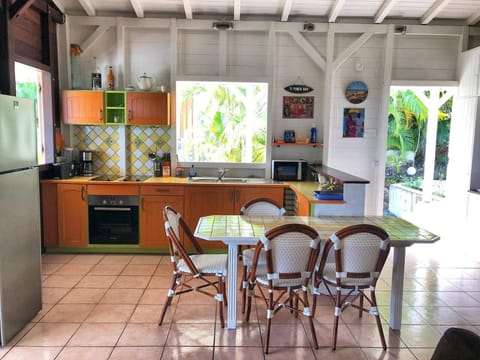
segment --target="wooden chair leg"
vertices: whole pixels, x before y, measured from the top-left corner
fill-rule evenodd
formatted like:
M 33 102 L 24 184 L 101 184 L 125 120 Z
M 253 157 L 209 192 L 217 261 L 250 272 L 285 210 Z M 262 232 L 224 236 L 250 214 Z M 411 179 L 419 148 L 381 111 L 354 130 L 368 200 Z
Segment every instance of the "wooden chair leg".
M 249 282 L 247 290 L 248 291 L 247 302 L 245 320 L 247 322 L 249 322 L 250 313 L 251 309 L 252 296 L 250 294 L 253 290 L 254 288 L 254 284 L 250 284 Z
M 313 320 L 313 311 L 309 317 L 308 315 L 308 319 L 311 332 L 312 336 L 313 344 L 315 349 L 317 349 L 319 348 L 317 339 L 314 325 Z M 308 294 L 308 292 L 303 290 L 302 289 L 303 295 L 304 305 L 305 307 L 309 307 Z
M 175 290 L 177 286 L 177 280 L 179 276 L 175 275 L 174 275 L 169 289 L 167 295 L 161 314 L 160 319 L 158 325 L 161 326 L 162 324 L 168 308 L 171 305 Z
M 364 297 L 362 293 L 359 298 L 359 317 L 361 318 L 363 314 L 363 311 Z
M 383 349 L 385 350 L 387 349 L 386 342 L 381 322 L 380 316 L 378 312 L 377 302 L 376 299 L 376 295 L 374 290 L 372 290 L 371 293 L 371 302 L 372 302 L 371 306 L 377 308 L 377 312 L 375 316 L 376 322 L 380 337 Z
M 335 307 L 333 332 L 332 341 L 333 342 L 332 346 L 332 350 L 335 350 L 337 341 L 338 329 L 339 318 L 341 310 L 340 310 L 342 306 L 341 301 L 341 290 L 337 290 L 336 297 Z
M 269 344 L 271 328 L 271 317 L 269 316 L 269 312 L 273 313 L 273 297 L 271 293 L 269 296 L 269 298 L 267 310 L 267 329 L 265 343 L 265 354 L 268 354 L 269 350 Z
M 243 266 L 242 273 L 241 289 L 242 293 L 242 314 L 244 314 L 245 313 L 246 299 L 247 288 L 248 286 L 246 282 L 247 276 L 247 266 Z

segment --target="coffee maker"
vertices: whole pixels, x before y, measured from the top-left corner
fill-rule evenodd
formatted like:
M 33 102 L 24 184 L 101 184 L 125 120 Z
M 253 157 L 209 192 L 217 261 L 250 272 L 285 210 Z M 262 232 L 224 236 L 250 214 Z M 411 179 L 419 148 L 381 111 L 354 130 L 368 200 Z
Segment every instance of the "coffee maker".
M 81 151 L 80 152 L 80 175 L 85 176 L 93 176 L 93 151 L 89 150 L 83 150 Z

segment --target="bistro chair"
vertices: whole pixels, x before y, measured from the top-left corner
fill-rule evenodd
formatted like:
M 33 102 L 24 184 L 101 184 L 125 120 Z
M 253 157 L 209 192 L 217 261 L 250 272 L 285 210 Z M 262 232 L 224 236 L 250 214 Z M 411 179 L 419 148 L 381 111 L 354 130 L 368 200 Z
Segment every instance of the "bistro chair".
M 266 313 L 267 327 L 265 346 L 265 353 L 269 353 L 269 346 L 272 320 L 275 314 L 282 309 L 289 309 L 297 318 L 299 313 L 304 315 L 308 321 L 311 332 L 314 348 L 319 349 L 313 321 L 313 315 L 309 305 L 308 285 L 318 257 L 320 245 L 320 240 L 316 230 L 306 224 L 284 224 L 268 230 L 257 244 L 255 250 L 253 263 L 249 273 L 249 289 L 246 313 L 246 321 L 249 321 L 254 288 L 258 290 L 259 296 L 265 303 L 267 307 Z M 265 252 L 266 266 L 266 273 L 257 271 L 257 264 L 263 250 Z
M 273 216 L 282 216 L 286 214 L 286 210 L 278 204 L 272 200 L 267 198 L 260 198 L 251 200 L 244 205 L 240 210 L 240 215 L 257 216 L 262 216 L 266 215 Z M 254 248 L 247 248 L 242 251 L 240 246 L 237 248 L 239 249 L 238 253 L 241 254 L 242 264 L 242 277 L 241 281 L 242 301 L 242 313 L 245 313 L 246 295 L 248 285 L 247 278 L 247 273 L 253 262 Z M 265 268 L 265 261 L 264 250 L 258 260 L 257 271 Z
M 346 227 L 334 233 L 326 243 L 315 274 L 313 293 L 313 313 L 315 314 L 317 298 L 320 294 L 319 287 L 322 282 L 325 286 L 327 291 L 335 305 L 334 314 L 334 322 L 332 342 L 332 350 L 336 349 L 339 315 L 350 306 L 359 310 L 359 318 L 365 312 L 372 314 L 375 318 L 383 349 L 387 349 L 376 300 L 375 287 L 389 253 L 390 247 L 390 241 L 387 233 L 378 226 L 366 224 L 359 224 Z M 335 263 L 327 263 L 327 259 L 330 249 L 334 249 Z M 364 303 L 365 299 L 367 303 L 365 307 Z M 331 287 L 335 288 L 333 292 Z
M 171 304 L 174 296 L 194 291 L 208 296 L 212 296 L 218 303 L 218 311 L 220 319 L 221 327 L 224 328 L 224 314 L 223 309 L 227 302 L 225 286 L 225 278 L 227 274 L 227 254 L 203 254 L 203 251 L 199 243 L 186 223 L 179 212 L 169 206 L 165 206 L 163 213 L 166 234 L 168 241 L 171 260 L 173 267 L 173 278 L 161 314 L 159 325 L 162 325 L 167 309 Z M 189 242 L 194 248 L 195 254 L 188 254 L 184 244 Z M 180 235 L 180 234 L 183 234 L 183 242 Z

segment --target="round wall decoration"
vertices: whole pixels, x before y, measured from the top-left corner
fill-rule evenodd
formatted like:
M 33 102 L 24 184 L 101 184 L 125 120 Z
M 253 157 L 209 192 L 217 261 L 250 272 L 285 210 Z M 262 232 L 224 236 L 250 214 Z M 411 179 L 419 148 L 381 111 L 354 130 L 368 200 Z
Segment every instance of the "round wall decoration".
M 345 94 L 346 99 L 351 103 L 356 104 L 362 103 L 367 97 L 368 95 L 368 88 L 366 84 L 364 82 L 360 81 L 354 81 L 350 83 L 349 83 L 346 89 Z

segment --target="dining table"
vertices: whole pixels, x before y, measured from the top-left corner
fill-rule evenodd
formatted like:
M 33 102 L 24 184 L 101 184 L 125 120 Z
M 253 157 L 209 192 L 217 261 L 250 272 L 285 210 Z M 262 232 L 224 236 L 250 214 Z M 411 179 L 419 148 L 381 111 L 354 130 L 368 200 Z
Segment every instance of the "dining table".
M 264 233 L 270 229 L 288 223 L 297 223 L 309 225 L 317 231 L 321 239 L 326 241 L 333 233 L 344 227 L 356 224 L 372 224 L 383 228 L 389 235 L 393 252 L 390 315 L 389 327 L 394 330 L 399 330 L 401 325 L 404 275 L 405 271 L 406 248 L 414 244 L 432 244 L 439 240 L 439 236 L 400 218 L 387 216 L 326 216 L 319 217 L 305 216 L 253 216 L 231 215 L 210 215 L 199 218 L 194 234 L 198 238 L 210 241 L 221 241 L 228 246 L 228 265 L 227 288 L 228 303 L 227 308 L 227 329 L 236 329 L 237 325 L 236 308 L 237 298 L 236 294 L 237 288 L 238 245 L 256 245 Z

